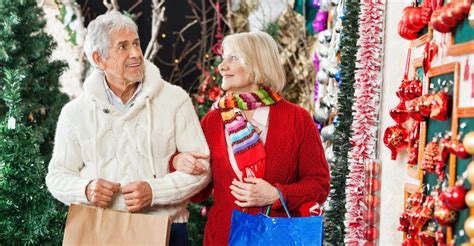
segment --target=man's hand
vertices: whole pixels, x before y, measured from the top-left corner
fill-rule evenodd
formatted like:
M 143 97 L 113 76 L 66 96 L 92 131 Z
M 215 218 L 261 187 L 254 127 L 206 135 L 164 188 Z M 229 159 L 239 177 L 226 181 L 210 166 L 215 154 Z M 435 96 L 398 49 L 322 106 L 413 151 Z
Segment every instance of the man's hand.
M 96 206 L 104 208 L 108 206 L 112 200 L 114 194 L 120 191 L 120 184 L 103 179 L 96 179 L 89 183 L 86 188 L 86 196 L 89 201 Z
M 173 167 L 178 171 L 189 174 L 194 175 L 198 175 L 202 174 L 206 171 L 206 167 L 197 159 L 209 159 L 209 155 L 203 153 L 189 152 L 184 152 L 175 156 L 173 160 Z
M 232 195 L 237 199 L 235 202 L 238 206 L 243 207 L 248 207 L 263 206 L 272 204 L 279 198 L 279 194 L 276 188 L 266 181 L 262 179 L 258 178 L 244 178 L 245 183 L 234 179 L 230 187 Z
M 130 212 L 137 212 L 142 210 L 151 206 L 152 198 L 153 194 L 152 189 L 148 183 L 144 181 L 136 181 L 138 182 L 133 182 L 126 185 L 122 187 L 122 191 L 125 201 L 126 208 Z

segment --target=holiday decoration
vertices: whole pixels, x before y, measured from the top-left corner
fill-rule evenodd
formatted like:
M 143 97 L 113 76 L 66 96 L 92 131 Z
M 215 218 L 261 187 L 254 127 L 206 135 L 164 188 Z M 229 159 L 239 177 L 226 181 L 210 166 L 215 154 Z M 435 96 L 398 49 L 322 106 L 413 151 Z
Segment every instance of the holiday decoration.
M 353 117 L 352 111 L 354 92 L 354 74 L 356 70 L 355 63 L 356 60 L 359 18 L 360 3 L 356 1 L 349 1 L 344 3 L 345 5 L 344 17 L 342 20 L 342 26 L 340 48 L 341 46 L 341 84 L 337 95 L 338 107 L 338 117 L 339 121 L 334 138 L 334 153 L 337 159 L 331 170 L 331 179 L 330 183 L 331 187 L 329 197 L 329 204 L 330 210 L 326 211 L 325 216 L 325 233 L 324 238 L 327 243 L 333 245 L 339 245 L 344 244 L 345 233 L 346 229 L 344 222 L 346 211 L 346 194 L 346 178 L 349 173 L 348 164 L 348 154 L 351 148 L 350 140 L 351 134 L 351 128 Z M 363 238 L 361 223 L 356 223 L 357 238 Z M 362 186 L 359 182 L 356 186 L 352 185 L 349 189 L 357 189 Z M 372 196 L 372 201 L 380 202 L 380 198 L 376 196 Z M 357 213 L 362 213 L 357 206 Z M 353 229 L 348 226 L 347 232 Z
M 24 244 L 39 245 L 61 245 L 65 213 L 65 206 L 50 196 L 45 184 L 46 166 L 50 159 L 57 119 L 62 106 L 68 101 L 68 97 L 59 91 L 59 77 L 66 66 L 64 63 L 51 59 L 51 53 L 55 46 L 53 39 L 43 31 L 45 24 L 42 11 L 38 6 L 38 2 L 33 0 L 23 0 L 0 4 L 0 19 L 2 19 L 0 31 L 0 87 L 3 100 L 0 100 L 0 151 L 0 222 L 0 244 L 20 245 Z M 32 121 L 28 121 L 26 117 L 30 112 Z
M 402 16 L 398 26 L 398 32 L 401 37 L 410 40 L 416 39 L 418 36 L 418 32 L 426 26 L 429 22 L 431 13 L 432 13 L 431 1 L 423 1 L 422 6 L 416 6 L 416 1 L 410 6 L 404 8 Z
M 466 205 L 465 200 L 466 192 L 467 192 L 465 188 L 461 185 L 456 185 L 458 186 L 454 186 L 447 188 L 444 192 L 443 201 L 448 207 L 449 208 L 453 210 L 458 211 L 462 210 Z
M 472 131 L 465 135 L 463 139 L 463 145 L 466 151 L 467 152 L 471 155 L 474 155 L 474 131 Z
M 444 33 L 450 32 L 456 25 L 468 15 L 471 7 L 471 0 L 459 0 L 448 3 L 440 8 L 436 9 L 432 14 L 430 22 L 434 29 L 439 32 Z

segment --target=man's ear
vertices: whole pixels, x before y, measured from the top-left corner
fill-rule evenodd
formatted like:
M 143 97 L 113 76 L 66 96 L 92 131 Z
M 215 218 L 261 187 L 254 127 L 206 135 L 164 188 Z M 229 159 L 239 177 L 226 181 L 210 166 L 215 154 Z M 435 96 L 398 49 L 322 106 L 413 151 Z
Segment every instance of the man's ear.
M 95 63 L 100 69 L 105 70 L 106 66 L 107 67 L 99 53 L 96 51 L 94 51 L 92 55 L 92 58 Z

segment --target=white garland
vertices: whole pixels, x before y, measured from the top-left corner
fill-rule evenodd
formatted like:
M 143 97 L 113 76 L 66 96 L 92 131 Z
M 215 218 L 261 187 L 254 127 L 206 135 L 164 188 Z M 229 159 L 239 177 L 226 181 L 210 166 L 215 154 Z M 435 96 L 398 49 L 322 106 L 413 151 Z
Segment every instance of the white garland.
M 371 0 L 363 0 L 361 3 L 361 12 L 359 16 L 359 38 L 357 44 L 359 48 L 357 54 L 355 77 L 352 132 L 351 143 L 353 147 L 349 154 L 349 166 L 350 172 L 347 178 L 346 193 L 346 207 L 347 211 L 345 217 L 346 232 L 345 241 L 347 245 L 357 245 L 365 240 L 363 232 L 365 227 L 363 219 L 363 213 L 365 209 L 364 198 L 365 180 L 364 163 L 369 160 L 376 158 L 376 150 L 378 119 L 380 104 L 380 87 L 382 75 L 382 56 L 383 25 L 384 7 L 383 3 L 375 3 Z

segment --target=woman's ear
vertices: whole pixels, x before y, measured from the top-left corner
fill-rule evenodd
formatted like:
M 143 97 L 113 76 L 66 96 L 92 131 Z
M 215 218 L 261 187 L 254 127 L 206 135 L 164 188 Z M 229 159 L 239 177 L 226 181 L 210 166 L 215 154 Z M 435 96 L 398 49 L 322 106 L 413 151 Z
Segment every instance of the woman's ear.
M 106 66 L 107 67 L 105 63 L 100 55 L 97 51 L 94 51 L 92 54 L 92 58 L 95 63 L 101 70 L 105 70 Z

